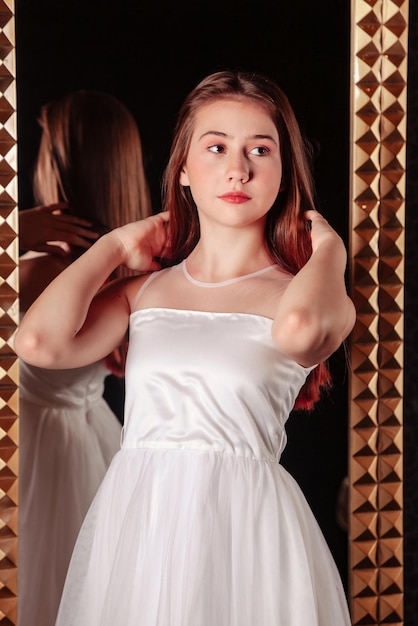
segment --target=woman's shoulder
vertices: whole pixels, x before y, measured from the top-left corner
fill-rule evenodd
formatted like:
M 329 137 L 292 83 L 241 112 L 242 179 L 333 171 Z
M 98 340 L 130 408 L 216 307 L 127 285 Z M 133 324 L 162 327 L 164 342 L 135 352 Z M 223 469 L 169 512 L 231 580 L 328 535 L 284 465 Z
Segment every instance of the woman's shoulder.
M 265 296 L 270 295 L 279 298 L 293 279 L 293 275 L 283 270 L 277 265 L 271 266 L 271 271 L 267 271 L 255 279 L 254 283 L 260 291 L 260 295 L 265 294 Z
M 288 284 L 294 277 L 294 275 L 287 271 L 281 268 L 277 263 L 271 266 L 272 271 L 266 273 L 264 277 L 269 280 L 276 281 L 284 284 Z
M 168 267 L 160 270 L 128 278 L 125 283 L 125 292 L 129 302 L 130 302 L 131 311 L 134 311 L 137 307 L 139 301 L 148 290 L 148 288 L 158 277 L 158 285 L 160 288 L 160 280 L 172 272 L 172 268 Z

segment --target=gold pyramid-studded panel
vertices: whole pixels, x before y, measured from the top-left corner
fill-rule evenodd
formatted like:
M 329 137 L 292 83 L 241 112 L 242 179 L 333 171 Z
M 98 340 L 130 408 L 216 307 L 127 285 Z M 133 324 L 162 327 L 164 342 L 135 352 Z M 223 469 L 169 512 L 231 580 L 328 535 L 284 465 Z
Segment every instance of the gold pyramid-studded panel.
M 350 244 L 352 295 L 357 311 L 357 322 L 351 338 L 352 366 L 350 389 L 350 592 L 353 625 L 403 624 L 402 416 L 403 388 L 403 312 L 406 139 L 406 101 L 408 0 L 352 0 L 351 171 L 351 240 Z
M 18 244 L 17 233 L 18 227 L 17 204 L 17 156 L 15 66 L 15 37 L 14 4 L 13 0 L 0 0 L 0 586 L 1 590 L 0 603 L 0 624 L 17 625 L 17 508 L 18 500 L 17 485 L 18 463 L 18 366 L 16 357 L 11 346 L 11 341 L 18 323 Z

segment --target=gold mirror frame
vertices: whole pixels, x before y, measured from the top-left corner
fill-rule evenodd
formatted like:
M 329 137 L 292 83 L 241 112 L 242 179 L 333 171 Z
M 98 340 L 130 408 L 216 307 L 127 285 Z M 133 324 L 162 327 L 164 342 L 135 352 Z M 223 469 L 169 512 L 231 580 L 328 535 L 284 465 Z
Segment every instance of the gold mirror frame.
M 408 2 L 403 0 L 352 0 L 351 31 L 351 170 L 350 226 L 351 292 L 357 311 L 357 322 L 351 338 L 350 425 L 349 445 L 350 473 L 350 590 L 353 624 L 403 624 L 403 326 L 406 163 L 406 107 L 408 26 Z
M 18 323 L 18 247 L 17 230 L 18 226 L 17 213 L 17 141 L 15 67 L 15 37 L 14 0 L 0 0 L 0 246 L 1 250 L 0 257 L 0 560 L 0 624 L 11 625 L 16 624 L 17 584 L 17 526 L 18 416 L 18 365 L 12 347 L 11 340 Z
M 351 58 L 350 227 L 351 293 L 358 311 L 357 323 L 351 338 L 350 423 L 349 443 L 350 505 L 350 596 L 353 625 L 403 624 L 403 529 L 402 474 L 403 326 L 405 195 L 406 155 L 406 112 L 408 0 L 351 0 Z M 17 149 L 16 112 L 14 0 L 0 0 L 0 247 L 0 360 L 0 556 L 0 624 L 17 625 L 17 470 L 18 448 L 18 364 L 10 343 L 18 323 Z

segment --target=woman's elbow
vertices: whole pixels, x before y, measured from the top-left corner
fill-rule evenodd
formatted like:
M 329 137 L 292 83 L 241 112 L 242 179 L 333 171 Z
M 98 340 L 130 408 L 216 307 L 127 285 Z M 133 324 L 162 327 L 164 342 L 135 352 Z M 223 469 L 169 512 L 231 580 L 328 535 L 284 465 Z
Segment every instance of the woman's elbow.
M 298 363 L 306 367 L 310 367 L 327 359 L 332 353 L 336 351 L 341 344 L 343 339 L 339 330 L 330 324 L 328 320 L 316 317 L 305 311 L 294 311 L 287 316 L 287 318 L 279 323 L 273 325 L 273 339 L 280 350 L 287 356 Z
M 52 367 L 55 362 L 56 362 L 57 356 L 48 350 L 45 343 L 38 335 L 28 331 L 22 331 L 18 329 L 15 335 L 13 343 L 13 348 L 18 357 L 29 364 L 46 368 Z

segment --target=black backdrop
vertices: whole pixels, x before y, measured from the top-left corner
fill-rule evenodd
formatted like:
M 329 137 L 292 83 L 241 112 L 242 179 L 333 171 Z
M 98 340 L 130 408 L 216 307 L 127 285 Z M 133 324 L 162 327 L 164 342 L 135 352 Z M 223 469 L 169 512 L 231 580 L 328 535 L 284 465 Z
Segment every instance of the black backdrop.
M 162 0 L 100 0 L 16 0 L 19 202 L 21 210 L 32 206 L 31 177 L 40 134 L 36 121 L 43 103 L 77 89 L 98 89 L 113 94 L 124 102 L 136 117 L 143 141 L 147 170 L 155 209 L 160 205 L 160 175 L 165 164 L 176 112 L 186 93 L 207 73 L 225 68 L 258 70 L 276 79 L 288 95 L 304 132 L 314 143 L 316 150 L 315 172 L 320 209 L 347 242 L 348 236 L 349 178 L 349 2 L 295 0 L 291 2 L 276 0 L 213 0 L 205 4 L 191 0 L 180 0 L 176 3 Z M 344 356 L 341 350 L 330 361 L 336 387 L 313 415 L 294 414 L 288 424 L 289 443 L 282 460 L 301 486 L 323 530 L 346 585 L 347 579 L 347 537 L 335 521 L 337 490 L 347 470 L 347 374 Z M 109 402 L 119 411 L 119 397 L 114 388 L 109 391 Z

